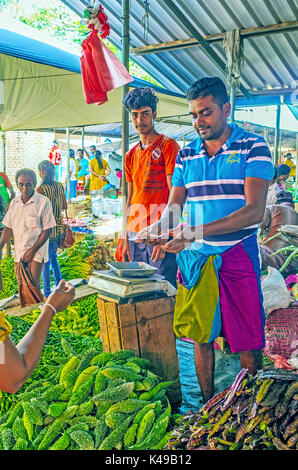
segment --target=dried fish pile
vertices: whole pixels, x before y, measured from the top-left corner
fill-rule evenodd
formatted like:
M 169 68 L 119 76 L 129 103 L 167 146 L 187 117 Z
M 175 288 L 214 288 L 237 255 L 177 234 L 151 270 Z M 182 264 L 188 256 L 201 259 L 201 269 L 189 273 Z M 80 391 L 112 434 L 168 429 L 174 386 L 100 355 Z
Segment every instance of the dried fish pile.
M 197 412 L 190 412 L 176 420 L 176 426 L 165 448 L 172 450 L 274 450 L 298 450 L 298 385 L 297 374 L 288 371 L 274 370 L 261 370 L 256 377 L 249 376 L 246 369 L 242 369 L 231 386 L 215 396 L 210 400 Z

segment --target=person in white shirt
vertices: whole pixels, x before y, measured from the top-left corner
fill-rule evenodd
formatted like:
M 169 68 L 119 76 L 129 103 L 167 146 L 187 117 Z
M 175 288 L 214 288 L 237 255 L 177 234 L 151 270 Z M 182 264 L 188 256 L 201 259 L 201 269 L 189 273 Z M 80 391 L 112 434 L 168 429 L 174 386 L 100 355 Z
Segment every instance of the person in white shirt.
M 3 247 L 12 236 L 14 237 L 14 243 L 16 272 L 17 274 L 17 266 L 22 260 L 26 265 L 30 272 L 34 286 L 39 288 L 42 270 L 44 263 L 48 261 L 48 250 L 49 239 L 52 229 L 56 224 L 50 200 L 46 197 L 36 192 L 35 189 L 37 181 L 34 171 L 27 169 L 20 169 L 16 175 L 16 183 L 19 190 L 20 194 L 12 200 L 8 210 L 2 222 L 4 226 L 0 241 L 0 258 L 1 260 Z M 20 278 L 17 282 L 20 283 Z
M 78 175 L 79 165 L 77 161 L 75 159 L 75 154 L 74 150 L 70 149 L 69 151 L 70 179 L 70 198 L 76 198 L 77 194 L 77 185 Z M 67 189 L 66 187 L 65 193 L 66 199 L 67 197 Z
M 276 167 L 274 168 L 275 172 L 273 178 L 270 180 L 267 195 L 266 202 L 266 206 L 276 204 L 276 202 L 278 195 L 285 189 L 281 189 L 276 179 L 277 179 L 277 169 Z

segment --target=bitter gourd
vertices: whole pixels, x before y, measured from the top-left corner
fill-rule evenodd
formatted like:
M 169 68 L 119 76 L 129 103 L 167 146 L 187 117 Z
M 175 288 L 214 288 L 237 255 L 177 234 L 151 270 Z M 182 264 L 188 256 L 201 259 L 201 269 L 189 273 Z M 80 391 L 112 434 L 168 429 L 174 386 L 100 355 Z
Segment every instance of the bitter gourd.
M 78 430 L 80 431 L 75 431 L 70 434 L 71 439 L 77 444 L 80 450 L 94 450 L 94 444 L 93 440 L 91 436 L 88 432 Z
M 114 403 L 119 401 L 124 400 L 129 397 L 129 396 L 132 392 L 134 388 L 134 382 L 129 382 L 118 386 L 102 392 L 92 397 L 93 401 L 97 404 L 101 402 L 101 401 L 105 401 L 108 400 L 114 402 Z

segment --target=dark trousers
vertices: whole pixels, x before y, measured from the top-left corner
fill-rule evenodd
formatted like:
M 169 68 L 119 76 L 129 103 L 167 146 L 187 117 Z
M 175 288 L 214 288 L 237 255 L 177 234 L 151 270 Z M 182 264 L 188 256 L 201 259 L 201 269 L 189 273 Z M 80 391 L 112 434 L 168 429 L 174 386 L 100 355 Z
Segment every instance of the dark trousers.
M 128 240 L 131 259 L 133 261 L 137 261 L 144 262 L 158 269 L 157 274 L 163 275 L 168 282 L 170 282 L 176 289 L 177 285 L 176 279 L 177 277 L 177 270 L 176 255 L 171 253 L 166 253 L 164 258 L 155 262 L 152 261 L 151 258 L 154 246 L 152 247 L 142 243 L 141 244 Z

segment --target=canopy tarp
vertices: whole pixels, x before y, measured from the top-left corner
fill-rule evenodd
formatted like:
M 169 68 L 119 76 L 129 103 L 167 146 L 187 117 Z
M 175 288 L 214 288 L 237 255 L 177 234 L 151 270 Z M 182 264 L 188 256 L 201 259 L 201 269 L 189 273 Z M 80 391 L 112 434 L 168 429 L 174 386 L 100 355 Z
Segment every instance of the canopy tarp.
M 80 63 L 80 57 L 52 46 L 12 32 L 4 29 L 0 29 L 0 99 L 0 125 L 3 131 L 44 129 L 60 127 L 75 127 L 121 121 L 121 87 L 108 93 L 108 101 L 104 104 L 99 106 L 86 104 L 83 96 Z M 159 101 L 158 112 L 160 117 L 175 116 L 188 113 L 187 103 L 183 96 L 158 87 L 153 87 L 158 93 Z M 149 82 L 135 78 L 130 86 L 152 86 Z
M 87 126 L 91 125 L 121 122 L 121 88 L 114 90 L 108 94 L 108 102 L 99 106 L 86 104 L 83 95 L 81 77 L 80 56 L 37 40 L 15 33 L 4 28 L 0 28 L 0 125 L 3 131 L 14 130 L 32 130 Z M 188 106 L 184 95 L 159 87 L 155 86 L 148 82 L 135 78 L 130 87 L 150 86 L 155 89 L 159 97 L 158 118 L 171 118 L 188 115 Z M 236 107 L 280 104 L 280 96 L 253 96 L 248 99 L 244 97 L 236 97 Z M 284 102 L 290 103 L 289 96 L 285 95 Z

